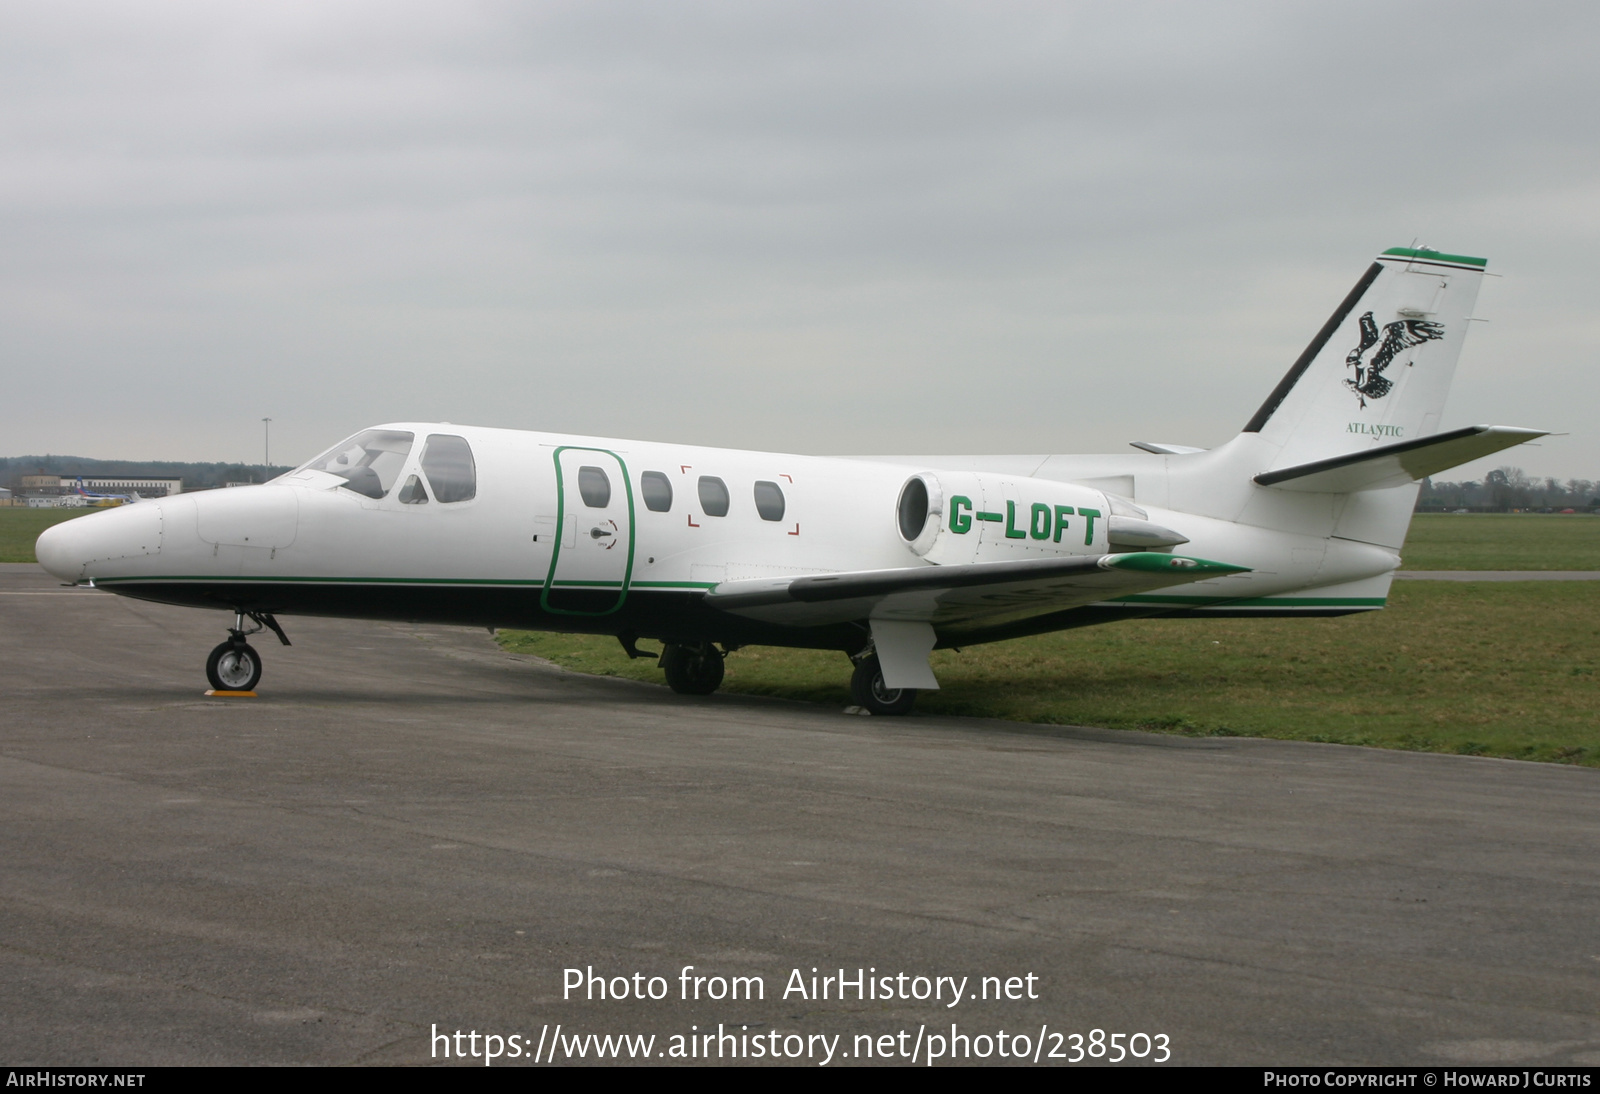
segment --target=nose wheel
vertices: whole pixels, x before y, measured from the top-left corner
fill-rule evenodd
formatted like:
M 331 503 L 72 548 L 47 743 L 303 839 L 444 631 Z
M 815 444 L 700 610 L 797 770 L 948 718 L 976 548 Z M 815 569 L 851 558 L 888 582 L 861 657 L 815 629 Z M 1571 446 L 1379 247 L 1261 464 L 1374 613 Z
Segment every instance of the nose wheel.
M 206 664 L 206 675 L 213 689 L 221 691 L 253 691 L 262 674 L 262 661 L 259 653 L 240 637 L 226 641 L 211 651 Z
M 253 691 L 262 674 L 262 660 L 258 651 L 247 642 L 247 636 L 266 630 L 272 631 L 286 647 L 291 644 L 282 628 L 270 613 L 236 611 L 235 625 L 229 629 L 230 638 L 213 649 L 206 662 L 206 676 L 213 689 L 219 691 Z M 255 625 L 250 629 L 245 628 L 246 618 Z

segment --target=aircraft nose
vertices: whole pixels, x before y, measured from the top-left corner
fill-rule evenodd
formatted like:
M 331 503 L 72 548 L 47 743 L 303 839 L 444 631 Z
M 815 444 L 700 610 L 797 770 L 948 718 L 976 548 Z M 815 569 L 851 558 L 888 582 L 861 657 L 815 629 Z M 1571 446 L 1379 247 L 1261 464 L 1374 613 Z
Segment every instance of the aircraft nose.
M 35 556 L 48 572 L 62 580 L 75 581 L 95 576 L 90 567 L 96 562 L 118 562 L 155 555 L 160 551 L 162 532 L 161 507 L 153 502 L 143 502 L 71 519 L 46 529 L 36 541 Z
M 50 574 L 63 580 L 77 580 L 82 574 L 85 565 L 91 557 L 84 531 L 79 525 L 88 521 L 89 517 L 81 517 L 48 527 L 38 538 L 35 545 L 35 556 Z

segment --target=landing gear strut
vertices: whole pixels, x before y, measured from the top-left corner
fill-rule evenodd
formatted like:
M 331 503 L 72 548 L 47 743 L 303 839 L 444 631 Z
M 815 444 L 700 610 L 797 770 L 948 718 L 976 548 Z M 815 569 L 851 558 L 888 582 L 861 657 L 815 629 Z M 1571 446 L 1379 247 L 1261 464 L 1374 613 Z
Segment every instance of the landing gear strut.
M 664 671 L 668 685 L 675 693 L 693 695 L 707 695 L 716 691 L 724 677 L 724 653 L 708 642 L 695 646 L 668 644 L 663 647 L 660 657 L 660 666 Z
M 851 682 L 852 695 L 858 705 L 875 715 L 903 715 L 910 711 L 915 702 L 917 689 L 891 689 L 885 686 L 880 660 L 873 652 L 857 661 Z
M 281 627 L 270 613 L 235 611 L 235 626 L 229 629 L 230 638 L 212 650 L 206 662 L 206 676 L 215 691 L 253 691 L 260 678 L 263 668 L 260 653 L 247 643 L 247 636 L 270 629 L 286 647 L 290 643 Z M 252 629 L 245 630 L 246 617 L 256 625 Z

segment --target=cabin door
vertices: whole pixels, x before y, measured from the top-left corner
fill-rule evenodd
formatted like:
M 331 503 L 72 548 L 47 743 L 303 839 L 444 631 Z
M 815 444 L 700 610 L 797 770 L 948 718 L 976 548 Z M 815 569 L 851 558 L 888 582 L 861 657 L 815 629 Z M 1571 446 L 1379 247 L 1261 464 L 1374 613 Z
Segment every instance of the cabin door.
M 632 491 L 624 463 L 615 453 L 594 448 L 564 447 L 555 450 L 558 491 L 558 527 L 551 566 L 541 601 L 546 610 L 562 614 L 603 615 L 617 611 L 624 604 L 631 575 L 634 548 Z

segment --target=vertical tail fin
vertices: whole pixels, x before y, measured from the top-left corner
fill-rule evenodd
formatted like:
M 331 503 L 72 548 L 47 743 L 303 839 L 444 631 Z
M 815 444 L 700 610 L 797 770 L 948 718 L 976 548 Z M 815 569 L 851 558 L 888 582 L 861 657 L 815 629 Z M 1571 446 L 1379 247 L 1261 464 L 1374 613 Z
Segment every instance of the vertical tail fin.
M 1419 438 L 1436 432 L 1487 260 L 1411 248 L 1392 248 L 1378 257 L 1243 430 L 1257 435 L 1276 452 L 1268 470 L 1357 453 L 1369 448 Z

